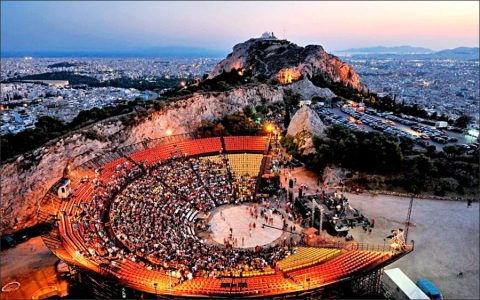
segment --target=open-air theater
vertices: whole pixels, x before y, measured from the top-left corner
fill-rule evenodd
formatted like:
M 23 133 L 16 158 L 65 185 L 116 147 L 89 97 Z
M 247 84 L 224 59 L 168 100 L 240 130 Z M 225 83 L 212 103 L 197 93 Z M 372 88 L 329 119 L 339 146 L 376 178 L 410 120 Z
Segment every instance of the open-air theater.
M 65 178 L 52 187 L 42 201 L 38 213 L 39 220 L 55 224 L 53 231 L 43 237 L 45 244 L 77 274 L 78 280 L 96 289 L 96 296 L 118 298 L 151 297 L 249 297 L 300 296 L 315 293 L 344 282 L 360 282 L 372 285 L 380 284 L 376 278 L 360 281 L 414 249 L 410 244 L 397 249 L 388 245 L 348 243 L 312 243 L 308 238 L 317 235 L 314 229 L 306 234 L 297 229 L 296 239 L 281 239 L 251 248 L 241 247 L 231 232 L 221 243 L 210 240 L 199 233 L 199 221 L 204 222 L 212 212 L 224 206 L 252 205 L 251 215 L 261 220 L 255 230 L 261 231 L 261 222 L 268 222 L 273 208 L 262 208 L 268 199 L 258 193 L 258 179 L 268 170 L 270 141 L 268 136 L 238 136 L 203 138 L 196 139 L 187 134 L 146 141 L 119 149 L 71 168 L 68 176 L 70 193 L 60 198 L 58 190 Z M 287 215 L 285 209 L 273 209 L 273 213 L 286 222 L 295 222 L 297 217 L 293 206 L 287 206 L 291 209 Z

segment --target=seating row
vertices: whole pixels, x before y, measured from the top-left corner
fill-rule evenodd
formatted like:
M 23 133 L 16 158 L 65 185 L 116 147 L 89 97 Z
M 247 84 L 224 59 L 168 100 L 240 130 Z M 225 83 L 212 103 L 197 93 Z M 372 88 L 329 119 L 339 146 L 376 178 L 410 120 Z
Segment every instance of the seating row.
M 309 278 L 310 280 L 309 284 L 312 286 L 324 284 L 333 281 L 337 280 L 347 275 L 360 270 L 368 266 L 390 257 L 390 252 L 383 252 L 359 250 L 354 250 L 352 251 L 346 252 L 324 263 L 290 272 L 287 273 L 298 281 L 301 282 Z
M 259 151 L 264 152 L 267 150 L 268 142 L 268 138 L 263 136 L 229 136 L 225 137 L 224 136 L 225 148 L 226 151 Z
M 320 263 L 328 260 L 340 254 L 341 251 L 339 249 L 329 248 L 317 248 L 299 247 L 296 251 L 296 253 L 289 256 L 278 262 L 277 265 L 282 271 L 287 272 L 302 268 Z
M 134 153 L 129 156 L 137 163 L 144 161 L 146 161 L 146 166 L 148 167 L 157 162 L 167 159 L 176 154 L 195 155 L 205 153 L 218 153 L 222 151 L 222 146 L 220 138 L 204 138 L 206 139 L 189 140 L 176 143 L 169 143 Z
M 242 176 L 247 175 L 255 177 L 259 174 L 262 161 L 263 157 L 263 154 L 250 154 L 245 153 L 241 154 L 228 154 L 226 155 L 229 161 L 229 163 L 235 176 Z
M 175 287 L 175 291 L 180 295 L 190 294 L 194 295 L 219 296 L 231 295 L 236 296 L 268 295 L 292 292 L 298 289 L 298 287 L 292 280 L 284 278 L 284 276 L 280 274 L 275 274 L 273 275 L 267 275 L 244 278 L 240 279 L 238 278 L 233 280 L 228 278 L 223 279 L 213 278 L 196 278 L 186 281 Z M 222 287 L 222 283 L 232 283 L 235 285 Z M 241 288 L 239 283 L 243 284 Z

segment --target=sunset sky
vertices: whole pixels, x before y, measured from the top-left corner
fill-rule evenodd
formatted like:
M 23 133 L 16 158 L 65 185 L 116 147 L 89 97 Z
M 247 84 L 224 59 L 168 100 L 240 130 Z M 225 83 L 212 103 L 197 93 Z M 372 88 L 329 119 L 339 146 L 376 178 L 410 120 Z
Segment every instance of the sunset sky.
M 273 31 L 278 37 L 287 39 L 300 45 L 319 44 L 331 51 L 355 47 L 412 45 L 431 48 L 435 50 L 465 46 L 479 46 L 479 2 L 336 2 L 112 2 L 7 2 L 1 1 L 1 51 L 92 51 L 139 50 L 154 47 L 181 46 L 211 49 L 229 52 L 233 45 L 259 35 L 265 31 Z

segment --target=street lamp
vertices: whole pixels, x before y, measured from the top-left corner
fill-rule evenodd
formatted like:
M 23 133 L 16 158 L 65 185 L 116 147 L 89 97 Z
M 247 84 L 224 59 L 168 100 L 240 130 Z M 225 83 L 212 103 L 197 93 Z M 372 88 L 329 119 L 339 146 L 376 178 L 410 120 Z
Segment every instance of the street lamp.
M 271 134 L 274 128 L 272 124 L 271 123 L 267 123 L 265 127 L 265 129 L 267 132 L 267 133 Z

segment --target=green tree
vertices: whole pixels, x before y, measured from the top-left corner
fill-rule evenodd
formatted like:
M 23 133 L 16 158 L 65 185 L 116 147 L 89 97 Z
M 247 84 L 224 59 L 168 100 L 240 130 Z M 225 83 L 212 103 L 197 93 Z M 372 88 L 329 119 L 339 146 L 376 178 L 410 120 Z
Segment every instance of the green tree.
M 432 174 L 436 169 L 431 159 L 423 154 L 420 154 L 414 158 L 414 163 L 416 167 L 416 168 L 421 176 L 428 176 Z
M 447 145 L 443 147 L 443 150 L 447 156 L 451 158 L 452 157 L 456 155 L 460 155 L 462 151 L 461 152 L 461 148 L 457 145 Z
M 224 126 L 220 123 L 217 124 L 212 127 L 212 132 L 213 136 L 222 136 L 227 135 L 227 132 Z
M 285 104 L 285 110 L 284 123 L 284 127 L 287 128 L 288 128 L 289 125 L 291 120 L 290 114 L 290 110 L 288 105 Z
M 297 106 L 300 102 L 301 99 L 302 101 L 302 95 L 298 93 L 292 91 L 288 89 L 286 90 L 284 90 L 284 96 L 283 94 L 284 103 L 288 106 Z
M 280 142 L 282 146 L 286 149 L 287 153 L 288 153 L 295 156 L 296 155 L 298 155 L 298 147 L 294 140 L 294 137 L 290 135 L 287 135 L 283 137 Z
M 466 115 L 463 115 L 461 116 L 455 120 L 454 125 L 455 126 L 463 129 L 466 128 L 471 121 L 472 119 L 471 117 Z

